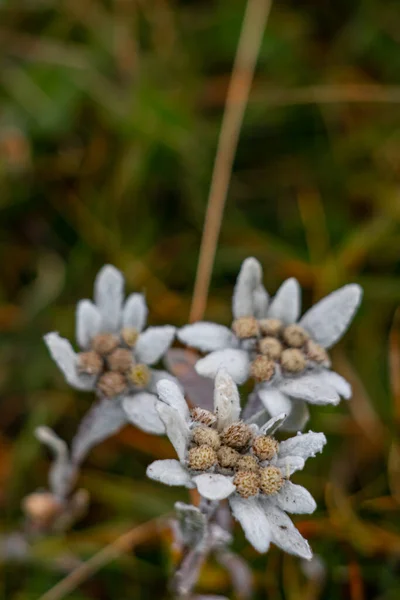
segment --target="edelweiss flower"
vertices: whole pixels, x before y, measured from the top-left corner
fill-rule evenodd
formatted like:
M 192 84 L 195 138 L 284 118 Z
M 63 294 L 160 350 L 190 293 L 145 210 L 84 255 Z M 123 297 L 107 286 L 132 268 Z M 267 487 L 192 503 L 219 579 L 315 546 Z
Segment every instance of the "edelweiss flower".
M 256 382 L 255 393 L 272 416 L 284 411 L 288 416 L 284 429 L 301 430 L 309 418 L 306 402 L 316 404 L 338 404 L 341 397 L 348 398 L 352 395 L 350 385 L 339 375 L 329 369 L 330 361 L 326 350 L 335 344 L 347 329 L 360 303 L 363 290 L 356 284 L 346 285 L 321 300 L 300 319 L 300 288 L 296 279 L 292 278 L 285 281 L 271 301 L 262 283 L 262 267 L 256 259 L 250 258 L 244 261 L 236 283 L 232 303 L 233 320 L 232 329 L 209 322 L 201 322 L 183 327 L 178 333 L 179 339 L 186 344 L 209 354 L 197 362 L 196 369 L 201 376 L 214 377 L 220 367 L 225 367 L 237 383 L 243 383 L 250 377 Z
M 76 354 L 69 341 L 61 337 L 55 332 L 47 334 L 45 340 L 52 357 L 60 368 L 69 384 L 80 390 L 94 390 L 100 398 L 107 398 L 122 404 L 129 416 L 129 420 L 142 429 L 154 433 L 164 433 L 164 428 L 155 409 L 157 400 L 155 387 L 158 380 L 171 377 L 167 372 L 153 369 L 148 367 L 158 362 L 170 346 L 175 335 L 175 328 L 171 326 L 150 327 L 144 330 L 148 312 L 144 296 L 136 293 L 132 294 L 124 301 L 124 278 L 120 271 L 110 265 L 105 265 L 96 277 L 94 289 L 94 303 L 86 299 L 78 302 L 76 316 L 76 338 L 82 352 Z
M 266 552 L 271 541 L 287 552 L 311 559 L 311 549 L 285 513 L 312 513 L 316 508 L 315 502 L 307 490 L 290 482 L 289 477 L 296 471 L 303 468 L 306 459 L 320 451 L 327 441 L 322 433 L 299 434 L 295 437 L 280 443 L 271 436 L 285 419 L 285 414 L 274 417 L 261 427 L 240 420 L 240 402 L 237 387 L 226 370 L 220 370 L 215 378 L 214 413 L 196 407 L 190 412 L 181 391 L 175 384 L 169 381 L 160 381 L 156 387 L 161 401 L 156 408 L 166 427 L 167 434 L 178 455 L 179 460 L 157 460 L 147 468 L 147 475 L 154 480 L 170 485 L 182 485 L 190 488 L 197 487 L 200 495 L 209 500 L 221 500 L 228 498 L 233 515 L 241 524 L 248 540 L 259 552 Z

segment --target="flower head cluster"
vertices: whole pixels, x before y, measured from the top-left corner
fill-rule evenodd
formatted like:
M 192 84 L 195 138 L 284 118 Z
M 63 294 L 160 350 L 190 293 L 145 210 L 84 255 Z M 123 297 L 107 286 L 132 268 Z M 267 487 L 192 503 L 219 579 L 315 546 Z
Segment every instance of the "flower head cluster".
M 53 358 L 63 373 L 69 384 L 80 390 L 95 391 L 98 397 L 120 402 L 129 408 L 129 419 L 138 426 L 153 433 L 163 433 L 164 428 L 155 410 L 156 398 L 155 394 L 157 381 L 161 378 L 171 377 L 164 371 L 158 371 L 150 367 L 160 360 L 172 343 L 175 333 L 175 328 L 171 326 L 150 327 L 144 330 L 147 318 L 147 308 L 144 296 L 136 293 L 132 294 L 124 301 L 124 277 L 114 266 L 107 265 L 101 269 L 96 279 L 94 289 L 94 302 L 85 299 L 78 302 L 76 316 L 76 336 L 81 352 L 76 353 L 68 340 L 62 338 L 55 332 L 45 335 L 45 341 Z
M 303 428 L 308 418 L 307 402 L 315 404 L 337 404 L 341 397 L 347 398 L 351 397 L 351 387 L 341 376 L 330 370 L 330 359 L 327 351 L 345 332 L 357 309 L 361 299 L 361 288 L 355 284 L 347 285 L 334 292 L 319 302 L 300 319 L 300 288 L 298 282 L 292 278 L 284 282 L 271 301 L 262 283 L 262 267 L 255 258 L 248 258 L 243 264 L 239 274 L 233 296 L 233 321 L 231 329 L 214 323 L 201 322 L 183 327 L 178 334 L 179 339 L 186 344 L 210 354 L 198 361 L 196 368 L 199 374 L 214 378 L 219 368 L 224 367 L 238 384 L 250 378 L 254 379 L 256 394 L 272 416 L 284 412 L 289 415 L 284 428 L 299 430 Z
M 189 488 L 196 486 L 201 496 L 209 500 L 221 500 L 228 498 L 233 515 L 241 524 L 247 537 L 256 549 L 262 552 L 267 550 L 271 541 L 286 551 L 307 558 L 312 557 L 309 547 L 285 513 L 309 513 L 315 510 L 315 502 L 307 490 L 290 482 L 290 476 L 296 471 L 303 468 L 306 459 L 321 450 L 326 441 L 323 434 L 308 433 L 280 443 L 272 436 L 287 416 L 283 414 L 271 419 L 261 427 L 242 420 L 238 390 L 230 375 L 224 370 L 219 370 L 215 380 L 214 413 L 197 407 L 190 412 L 180 389 L 171 381 L 160 381 L 157 387 L 160 399 L 157 409 L 180 460 L 157 460 L 148 467 L 147 474 L 151 478 L 169 485 L 183 485 Z

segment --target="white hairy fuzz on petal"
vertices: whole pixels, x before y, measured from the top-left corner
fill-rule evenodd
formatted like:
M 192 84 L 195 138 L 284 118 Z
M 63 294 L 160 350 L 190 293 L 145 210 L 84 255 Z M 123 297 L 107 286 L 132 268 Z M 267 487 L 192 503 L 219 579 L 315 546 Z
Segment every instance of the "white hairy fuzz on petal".
M 83 349 L 89 349 L 91 341 L 93 337 L 100 333 L 101 327 L 101 315 L 97 307 L 89 300 L 85 299 L 80 301 L 77 306 L 76 313 L 76 337 L 78 345 Z
M 140 335 L 135 347 L 135 356 L 138 362 L 150 365 L 157 363 L 172 343 L 175 333 L 175 328 L 171 326 L 161 326 L 159 327 L 151 327 L 142 333 Z
M 268 312 L 268 318 L 278 319 L 287 324 L 295 323 L 300 315 L 301 305 L 301 295 L 299 283 L 295 278 L 289 278 L 280 287 L 270 304 Z
M 124 398 L 122 405 L 127 417 L 128 421 L 140 429 L 146 432 L 160 435 L 165 433 L 165 427 L 159 416 L 158 412 L 156 408 L 158 400 L 155 395 L 147 392 L 138 392 L 140 393 L 130 395 Z
M 122 321 L 123 327 L 131 327 L 135 329 L 140 333 L 146 325 L 148 311 L 144 294 L 134 293 L 129 296 L 125 302 L 123 310 Z
M 193 478 L 194 481 L 201 496 L 210 500 L 222 500 L 230 496 L 235 491 L 235 487 L 230 479 L 222 475 L 204 473 Z
M 190 488 L 195 487 L 187 470 L 181 465 L 179 461 L 172 459 L 166 459 L 164 460 L 158 460 L 150 464 L 147 469 L 146 473 L 148 477 L 156 481 L 172 486 L 184 486 Z
M 229 501 L 234 518 L 240 522 L 247 539 L 258 552 L 262 553 L 267 551 L 269 547 L 271 539 L 271 530 L 265 512 L 256 498 L 242 498 L 236 494 L 230 497 Z
M 203 352 L 209 352 L 226 348 L 234 348 L 238 345 L 235 335 L 227 327 L 209 322 L 200 322 L 185 326 L 179 330 L 177 336 L 180 341 L 188 346 L 198 349 Z
M 225 369 L 220 369 L 217 373 L 215 380 L 214 397 L 214 411 L 217 418 L 217 425 L 219 430 L 223 429 L 239 419 L 241 410 L 239 392 L 232 378 Z
M 310 333 L 314 341 L 318 343 L 325 348 L 329 348 L 333 345 L 340 339 L 347 329 L 359 306 L 362 298 L 362 288 L 356 284 L 349 284 L 333 292 L 324 298 L 307 311 L 300 321 L 299 324 Z
M 112 265 L 105 265 L 99 272 L 95 280 L 94 289 L 94 296 L 95 302 L 100 312 L 102 319 L 102 331 L 107 332 L 117 332 L 120 326 L 124 292 L 124 279 L 122 273 Z
M 249 375 L 249 370 L 250 360 L 247 352 L 242 350 L 227 349 L 213 352 L 198 361 L 195 367 L 198 374 L 207 377 L 215 378 L 218 370 L 222 368 L 226 370 L 236 383 L 240 384 L 245 382 Z

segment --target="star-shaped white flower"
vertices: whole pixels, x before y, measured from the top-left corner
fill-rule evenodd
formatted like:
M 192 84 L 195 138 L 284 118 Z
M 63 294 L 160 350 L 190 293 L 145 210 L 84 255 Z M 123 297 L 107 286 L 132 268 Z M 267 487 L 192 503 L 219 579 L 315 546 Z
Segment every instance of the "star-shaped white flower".
M 271 436 L 286 418 L 284 414 L 274 417 L 260 427 L 253 423 L 240 422 L 240 404 L 238 390 L 230 375 L 224 370 L 220 370 L 215 378 L 214 413 L 198 408 L 190 412 L 180 389 L 172 381 L 160 381 L 157 386 L 160 402 L 157 407 L 159 414 L 165 425 L 167 434 L 177 453 L 179 460 L 157 460 L 148 467 L 147 474 L 150 478 L 168 485 L 179 485 L 198 489 L 201 496 L 209 500 L 218 501 L 228 498 L 233 515 L 241 524 L 248 540 L 260 552 L 266 552 L 271 541 L 285 551 L 309 559 L 312 555 L 309 545 L 294 526 L 286 512 L 301 514 L 314 512 L 316 506 L 315 501 L 306 489 L 291 482 L 289 478 L 294 472 L 303 468 L 306 459 L 321 451 L 327 440 L 322 433 L 300 434 L 286 441 L 279 443 Z
M 219 368 L 224 367 L 238 384 L 243 383 L 251 376 L 256 382 L 254 398 L 261 401 L 272 416 L 284 411 L 288 416 L 284 429 L 301 430 L 309 418 L 307 403 L 322 405 L 339 403 L 341 397 L 350 398 L 352 389 L 346 380 L 330 369 L 330 360 L 326 351 L 337 342 L 347 329 L 361 301 L 362 291 L 358 284 L 350 284 L 338 289 L 320 301 L 300 318 L 301 304 L 300 287 L 296 279 L 290 278 L 283 283 L 272 300 L 262 284 L 262 267 L 255 258 L 248 258 L 243 264 L 237 280 L 232 301 L 233 322 L 232 329 L 209 322 L 200 322 L 185 326 L 178 333 L 178 338 L 184 343 L 208 354 L 197 362 L 196 369 L 200 375 L 214 378 Z
M 171 326 L 150 327 L 144 330 L 148 311 L 144 296 L 137 293 L 130 294 L 124 302 L 124 278 L 121 272 L 111 265 L 106 265 L 101 269 L 96 278 L 94 288 L 94 302 L 87 299 L 80 301 L 77 306 L 76 317 L 76 336 L 78 345 L 83 352 L 76 353 L 68 340 L 61 337 L 55 331 L 46 335 L 45 340 L 51 355 L 64 375 L 69 384 L 79 390 L 94 391 L 103 402 L 107 399 L 119 404 L 131 422 L 145 431 L 159 434 L 164 432 L 164 427 L 156 410 L 156 384 L 160 379 L 171 378 L 168 372 L 149 368 L 161 359 L 172 343 L 175 333 L 175 328 Z

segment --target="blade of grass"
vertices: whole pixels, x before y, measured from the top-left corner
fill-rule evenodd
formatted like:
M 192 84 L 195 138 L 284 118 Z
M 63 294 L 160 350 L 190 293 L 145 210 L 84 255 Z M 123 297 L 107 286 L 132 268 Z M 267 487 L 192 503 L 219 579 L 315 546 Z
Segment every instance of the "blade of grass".
M 248 0 L 244 17 L 226 100 L 214 165 L 201 243 L 193 297 L 189 320 L 193 322 L 202 318 L 205 309 L 214 261 L 231 174 L 242 123 L 249 96 L 255 68 L 265 28 L 272 4 L 271 0 Z

